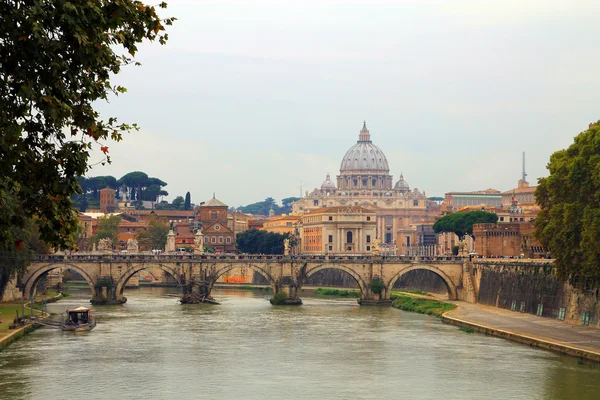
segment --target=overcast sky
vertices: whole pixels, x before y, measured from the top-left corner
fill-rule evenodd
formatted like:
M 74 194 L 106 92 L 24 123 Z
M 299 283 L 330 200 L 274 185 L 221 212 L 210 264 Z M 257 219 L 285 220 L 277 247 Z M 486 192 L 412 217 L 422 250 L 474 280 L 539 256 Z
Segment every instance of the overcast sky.
M 164 15 L 179 18 L 168 31 L 170 39 L 166 47 L 155 43 L 143 45 L 137 56 L 143 67 L 127 67 L 112 83 L 125 85 L 129 92 L 99 107 L 101 114 L 140 124 L 141 130 L 126 136 L 122 143 L 109 143 L 112 165 L 94 167 L 87 175 L 121 175 L 138 169 L 168 182 L 169 200 L 190 190 L 194 204 L 209 199 L 213 193 L 231 207 L 272 198 L 299 196 L 301 181 L 305 192 L 319 186 L 329 171 L 335 181 L 344 154 L 355 142 L 365 119 L 374 143 L 384 151 L 396 182 L 401 171 L 411 187 L 426 191 L 428 196 L 442 196 L 446 192 L 494 188 L 504 191 L 514 187 L 521 175 L 521 154 L 525 150 L 530 183 L 547 174 L 545 167 L 552 152 L 570 146 L 574 136 L 600 117 L 600 1 L 512 0 L 444 0 L 380 1 L 372 0 L 236 1 L 170 0 Z M 102 159 L 97 151 L 90 162 Z

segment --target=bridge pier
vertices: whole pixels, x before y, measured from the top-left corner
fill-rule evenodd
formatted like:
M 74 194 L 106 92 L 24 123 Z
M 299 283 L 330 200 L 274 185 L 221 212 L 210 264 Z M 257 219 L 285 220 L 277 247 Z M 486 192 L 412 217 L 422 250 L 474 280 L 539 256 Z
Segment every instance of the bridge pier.
M 360 299 L 358 299 L 358 303 L 362 306 L 391 306 L 392 302 L 389 297 L 389 293 L 386 289 L 380 294 L 373 293 L 369 288 L 366 291 Z
M 276 305 L 301 305 L 302 301 L 298 294 L 299 289 L 300 289 L 291 276 L 282 276 L 279 283 L 275 285 L 274 297 L 270 299 L 271 304 Z

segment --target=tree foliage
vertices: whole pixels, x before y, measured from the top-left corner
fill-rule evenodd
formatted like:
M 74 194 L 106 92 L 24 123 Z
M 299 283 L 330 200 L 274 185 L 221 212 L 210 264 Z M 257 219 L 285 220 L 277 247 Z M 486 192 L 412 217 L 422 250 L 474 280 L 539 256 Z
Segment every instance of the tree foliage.
M 600 281 L 600 122 L 590 125 L 589 129 L 576 136 L 574 142 L 568 149 L 555 152 L 551 157 L 548 165 L 549 177 L 541 178 L 535 193 L 536 200 L 542 209 L 535 219 L 535 236 L 551 253 L 555 260 L 555 265 L 559 276 L 574 283 L 579 279 L 588 279 L 596 283 Z
M 156 217 L 152 216 L 149 220 L 148 226 L 146 230 L 137 233 L 136 238 L 141 250 L 165 249 L 167 239 L 167 235 L 169 231 L 169 226 L 167 222 Z
M 453 232 L 462 240 L 468 235 L 474 238 L 473 233 L 473 225 L 479 223 L 495 223 L 499 220 L 496 214 L 483 211 L 471 211 L 469 212 L 458 212 L 444 216 L 434 223 L 433 228 L 435 233 L 446 232 Z
M 184 210 L 190 210 L 191 208 L 191 195 L 189 191 L 186 194 L 184 204 Z
M 23 227 L 11 226 L 0 226 L 0 232 L 11 240 L 6 240 L 0 241 L 0 298 L 1 298 L 8 282 L 15 277 L 19 280 L 29 264 L 33 254 L 41 254 L 48 253 L 49 249 L 40 238 L 38 224 L 31 219 L 26 219 Z M 8 197 L 5 204 L 9 208 L 17 208 L 18 205 L 14 197 Z M 1 213 L 6 210 L 0 210 Z
M 138 44 L 145 40 L 167 42 L 164 25 L 170 25 L 173 19 L 160 19 L 155 8 L 133 0 L 5 0 L 0 3 L 0 127 L 0 176 L 4 177 L 0 182 L 0 209 L 4 209 L 8 197 L 15 196 L 22 212 L 0 212 L 0 225 L 14 225 L 23 228 L 30 217 L 36 217 L 42 239 L 53 246 L 62 248 L 74 246 L 78 222 L 71 199 L 71 195 L 82 192 L 76 177 L 86 174 L 91 149 L 96 146 L 107 156 L 102 162 L 109 162 L 107 140 L 120 141 L 123 133 L 137 128 L 111 117 L 104 120 L 94 108 L 96 102 L 124 92 L 125 88 L 111 84 L 110 77 L 119 73 L 122 67 L 133 63 Z M 7 234 L 0 237 L 6 245 Z M 167 4 L 161 3 L 158 7 L 165 8 Z
M 284 240 L 290 237 L 289 233 L 282 234 L 260 230 L 253 229 L 237 234 L 236 239 L 237 249 L 244 253 L 253 254 L 284 254 Z
M 291 211 L 291 204 L 295 201 L 301 199 L 297 197 L 290 197 L 282 199 L 282 206 L 279 206 L 275 200 L 270 196 L 263 201 L 250 204 L 246 206 L 241 206 L 236 209 L 244 213 L 263 215 L 268 215 L 272 208 L 276 215 L 285 214 L 289 214 Z
M 119 238 L 119 226 L 121 222 L 122 218 L 117 215 L 104 216 L 106 217 L 99 218 L 97 231 L 90 239 L 90 247 L 96 244 L 97 246 L 100 239 L 108 238 L 112 240 L 112 245 L 117 246 Z

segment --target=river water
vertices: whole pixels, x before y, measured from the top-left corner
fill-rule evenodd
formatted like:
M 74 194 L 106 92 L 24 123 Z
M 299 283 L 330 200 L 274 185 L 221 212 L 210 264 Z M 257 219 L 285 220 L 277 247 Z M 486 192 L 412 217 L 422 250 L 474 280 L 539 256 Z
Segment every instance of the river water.
M 359 307 L 354 300 L 335 300 L 304 296 L 304 305 L 299 307 L 274 307 L 269 304 L 267 293 L 215 289 L 214 295 L 222 305 L 181 306 L 175 298 L 165 295 L 173 289 L 145 288 L 127 291 L 128 302 L 124 305 L 96 307 L 97 327 L 91 332 L 78 334 L 49 329 L 40 329 L 0 352 L 0 399 L 51 399 L 77 398 L 104 399 L 318 399 L 510 399 L 571 400 L 600 399 L 600 368 L 568 357 L 483 335 L 465 333 L 434 318 L 389 308 Z M 86 304 L 90 294 L 83 290 L 73 290 L 74 296 L 48 306 L 49 311 L 60 313 L 69 307 Z

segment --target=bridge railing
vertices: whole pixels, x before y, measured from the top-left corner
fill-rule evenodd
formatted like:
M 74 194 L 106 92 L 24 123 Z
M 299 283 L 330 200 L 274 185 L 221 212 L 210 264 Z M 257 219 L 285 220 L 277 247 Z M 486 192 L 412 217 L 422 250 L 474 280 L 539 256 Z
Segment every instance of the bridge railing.
M 186 262 L 220 261 L 245 263 L 253 261 L 260 262 L 280 262 L 284 261 L 307 262 L 349 263 L 425 263 L 429 262 L 442 263 L 461 263 L 465 261 L 465 257 L 455 256 L 398 256 L 344 255 L 262 255 L 242 254 L 179 254 L 121 253 L 102 254 L 86 253 L 73 253 L 67 254 L 34 255 L 33 262 L 72 262 L 76 263 L 93 262 Z

